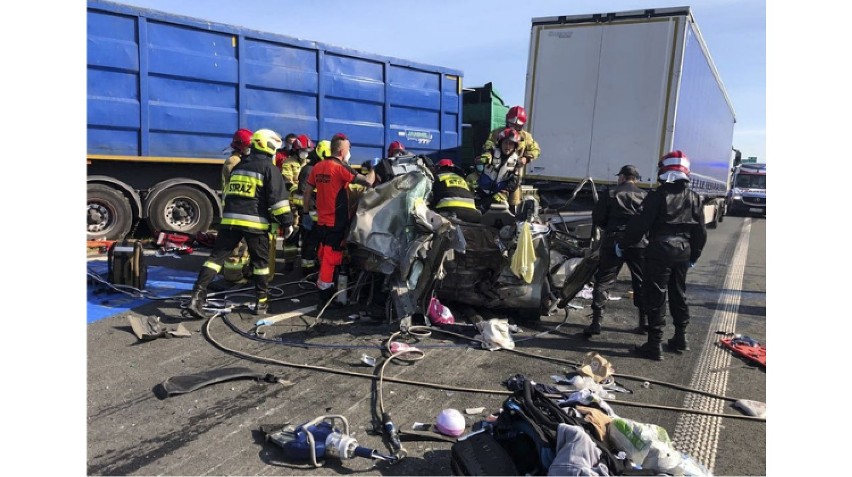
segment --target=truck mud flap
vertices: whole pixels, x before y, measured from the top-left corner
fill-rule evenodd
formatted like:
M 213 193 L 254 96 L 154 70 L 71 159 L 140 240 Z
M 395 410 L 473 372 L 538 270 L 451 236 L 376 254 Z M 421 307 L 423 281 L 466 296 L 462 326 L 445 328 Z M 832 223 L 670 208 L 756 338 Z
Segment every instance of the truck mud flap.
M 600 259 L 599 247 L 589 251 L 580 263 L 576 267 L 571 275 L 567 277 L 560 291 L 560 298 L 557 307 L 561 309 L 566 307 L 570 301 L 574 299 L 579 292 L 583 289 L 585 285 L 591 281 L 598 267 Z
M 258 373 L 247 368 L 243 367 L 232 367 L 230 368 L 220 368 L 189 375 L 174 376 L 155 386 L 154 392 L 157 397 L 162 400 L 174 395 L 188 393 L 206 386 L 226 381 L 237 379 L 253 379 L 258 381 L 277 382 L 277 378 L 270 374 Z

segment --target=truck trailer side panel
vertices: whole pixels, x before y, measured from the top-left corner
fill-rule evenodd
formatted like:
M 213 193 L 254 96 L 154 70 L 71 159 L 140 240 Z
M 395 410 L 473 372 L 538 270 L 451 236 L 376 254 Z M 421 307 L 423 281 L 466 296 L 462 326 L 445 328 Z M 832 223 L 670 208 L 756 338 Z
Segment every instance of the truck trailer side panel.
M 721 82 L 710 58 L 700 40 L 700 34 L 694 24 L 690 23 L 686 31 L 681 80 L 678 97 L 673 141 L 671 149 L 680 149 L 687 153 L 691 161 L 691 171 L 697 180 L 693 181 L 693 189 L 706 195 L 719 197 L 725 194 L 731 167 L 731 146 L 735 121 L 735 117 Z
M 673 8 L 617 13 L 540 18 L 533 19 L 526 91 L 530 131 L 543 149 L 540 158 L 529 165 L 527 170 L 529 179 L 572 182 L 590 177 L 600 184 L 613 183 L 620 166 L 630 163 L 639 167 L 645 187 L 654 186 L 657 161 L 669 150 L 681 148 L 690 156 L 698 184 L 724 192 L 730 161 L 734 116 L 723 87 L 688 9 Z
M 87 175 L 98 178 L 99 189 L 114 185 L 133 203 L 144 204 L 133 209 L 134 221 L 144 218 L 182 232 L 205 230 L 220 212 L 218 170 L 227 155 L 224 151 L 237 128 L 269 128 L 282 133 L 306 134 L 316 141 L 341 132 L 351 138 L 353 165 L 385 154 L 389 143 L 400 140 L 411 152 L 457 159 L 461 136 L 462 73 L 458 70 L 422 64 L 254 30 L 98 0 L 89 0 L 87 22 Z M 123 205 L 99 203 L 89 209 L 89 238 L 126 234 L 124 228 L 107 233 L 106 218 L 124 211 Z M 161 192 L 166 187 L 198 190 L 206 199 L 193 192 L 187 200 Z M 160 198 L 154 210 L 144 199 L 149 196 Z M 169 212 L 181 216 L 180 223 L 163 216 Z

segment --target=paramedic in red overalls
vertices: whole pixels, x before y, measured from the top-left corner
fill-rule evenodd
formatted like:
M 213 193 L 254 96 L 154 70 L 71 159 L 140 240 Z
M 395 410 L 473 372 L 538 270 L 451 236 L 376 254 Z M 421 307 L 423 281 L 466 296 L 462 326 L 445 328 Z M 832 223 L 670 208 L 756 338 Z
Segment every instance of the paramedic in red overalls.
M 331 142 L 331 156 L 315 165 L 309 174 L 304 192 L 304 207 L 309 211 L 314 204 L 314 194 L 316 199 L 317 222 L 315 226 L 320 242 L 317 257 L 320 263 L 319 276 L 316 283 L 319 291 L 318 312 L 334 296 L 335 270 L 342 262 L 350 220 L 349 211 L 348 184 L 353 183 L 369 187 L 373 186 L 366 176 L 359 175 L 349 165 L 351 143 L 344 134 L 336 134 Z

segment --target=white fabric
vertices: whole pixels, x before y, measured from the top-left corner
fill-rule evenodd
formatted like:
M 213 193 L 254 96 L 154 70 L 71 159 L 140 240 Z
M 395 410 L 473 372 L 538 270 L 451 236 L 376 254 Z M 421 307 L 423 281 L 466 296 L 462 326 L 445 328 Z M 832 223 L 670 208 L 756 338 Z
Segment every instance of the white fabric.
M 674 182 L 678 180 L 685 180 L 689 181 L 689 176 L 683 172 L 677 171 L 669 171 L 659 175 L 659 179 L 661 182 L 665 182 L 669 183 Z
M 557 436 L 556 455 L 548 471 L 548 476 L 606 476 L 611 475 L 606 465 L 600 462 L 602 452 L 582 427 L 560 423 L 557 428 Z

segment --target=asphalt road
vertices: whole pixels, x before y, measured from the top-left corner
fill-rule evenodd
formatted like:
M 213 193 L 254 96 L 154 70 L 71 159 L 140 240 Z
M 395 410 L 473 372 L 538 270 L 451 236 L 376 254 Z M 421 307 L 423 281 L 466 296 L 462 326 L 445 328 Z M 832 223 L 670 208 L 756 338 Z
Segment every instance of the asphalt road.
M 358 443 L 386 452 L 381 437 L 371 432 L 378 398 L 401 430 L 409 430 L 415 422 L 432 423 L 442 409 L 486 408 L 482 413 L 466 416 L 468 427 L 499 408 L 506 396 L 502 382 L 519 373 L 536 382 L 552 384 L 551 375 L 568 372 L 589 351 L 598 352 L 613 364 L 618 382 L 634 392 L 608 401 L 619 416 L 664 427 L 678 448 L 703 464 L 715 475 L 766 475 L 766 422 L 736 418 L 744 415 L 730 405 L 735 398 L 766 402 L 766 373 L 717 346 L 717 330 L 741 333 L 766 344 L 765 219 L 728 217 L 712 231 L 703 256 L 687 278 L 692 320 L 690 327 L 691 352 L 681 355 L 667 353 L 664 362 L 654 362 L 631 356 L 628 349 L 644 339 L 627 331 L 635 326 L 635 312 L 629 299 L 609 301 L 603 334 L 590 341 L 578 334 L 589 321 L 589 300 L 574 300 L 585 308 L 542 318 L 540 322 L 517 322 L 523 332 L 514 335 L 518 352 L 483 350 L 470 341 L 434 332 L 431 337 L 405 341 L 425 351 L 423 359 L 406 365 L 390 363 L 383 376 L 408 382 L 383 382 L 380 394 L 373 378 L 379 371 L 360 362 L 364 353 L 381 361 L 381 344 L 399 328 L 381 318 L 381 309 L 360 304 L 326 313 L 321 321 L 297 316 L 267 327 L 266 338 L 282 338 L 277 342 L 252 340 L 247 336 L 257 318 L 243 311 L 228 314 L 230 325 L 218 317 L 206 323 L 181 317 L 179 300 L 153 301 L 129 312 L 98 321 L 87 326 L 87 475 L 97 475 L 450 475 L 450 441 L 404 440 L 409 457 L 391 466 L 364 459 L 329 461 L 321 468 L 286 462 L 280 448 L 265 441 L 260 425 L 300 424 L 325 414 L 344 415 Z M 285 384 L 240 380 L 228 381 L 160 400 L 153 390 L 167 378 L 236 366 L 280 377 Z M 129 327 L 128 315 L 157 315 L 169 329 L 182 322 L 193 336 L 140 342 Z M 306 293 L 292 274 L 275 278 L 283 294 L 271 304 L 271 313 L 278 314 L 314 304 L 314 295 L 288 298 Z M 157 258 L 150 264 L 198 269 L 205 256 L 199 254 L 178 260 Z M 624 269 L 612 295 L 625 297 L 630 283 Z M 721 400 L 675 388 L 667 383 L 729 397 Z M 345 319 L 363 310 L 378 318 Z M 672 334 L 669 317 L 666 338 Z M 236 302 L 249 297 L 232 296 Z

